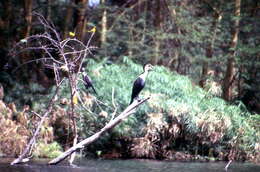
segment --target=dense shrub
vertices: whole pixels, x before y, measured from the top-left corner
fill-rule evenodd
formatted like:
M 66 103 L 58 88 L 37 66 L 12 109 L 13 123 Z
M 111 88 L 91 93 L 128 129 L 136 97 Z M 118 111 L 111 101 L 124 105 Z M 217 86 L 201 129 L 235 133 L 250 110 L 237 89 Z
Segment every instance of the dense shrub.
M 228 103 L 216 96 L 213 90 L 204 91 L 199 87 L 192 83 L 188 77 L 179 75 L 161 66 L 155 66 L 154 70 L 150 72 L 147 81 L 146 86 L 141 93 L 141 97 L 151 97 L 148 102 L 137 109 L 135 113 L 110 132 L 93 144 L 89 145 L 87 151 L 93 152 L 97 151 L 102 156 L 106 152 L 111 152 L 119 157 L 126 156 L 145 158 L 188 159 L 196 159 L 202 155 L 220 159 L 233 158 L 239 160 L 246 159 L 259 160 L 259 115 L 253 115 L 248 112 L 242 103 L 234 105 Z M 108 61 L 96 62 L 90 59 L 86 68 L 99 95 L 95 95 L 91 90 L 86 90 L 82 82 L 79 82 L 77 95 L 79 100 L 76 106 L 76 116 L 78 123 L 80 138 L 85 138 L 96 132 L 115 116 L 127 107 L 130 101 L 132 87 L 132 83 L 142 71 L 142 66 L 134 63 L 125 56 L 122 64 L 113 64 Z M 42 132 L 43 137 L 42 142 L 49 143 L 54 137 L 64 148 L 66 143 L 64 140 L 69 131 L 69 120 L 68 116 L 70 99 L 69 92 L 69 87 L 66 82 L 61 88 L 59 99 L 56 104 L 50 118 L 46 123 L 46 127 L 51 126 L 51 131 L 47 130 Z M 36 112 L 42 111 L 44 106 L 51 95 L 49 94 L 33 102 L 33 107 Z M 118 151 L 121 155 L 114 153 Z M 52 93 L 55 89 L 50 89 Z
M 141 106 L 134 114 L 117 127 L 108 135 L 96 142 L 95 145 L 90 146 L 90 151 L 96 145 L 100 149 L 106 150 L 105 145 L 117 140 L 128 138 L 129 150 L 130 153 L 135 156 L 151 158 L 160 157 L 171 159 L 172 151 L 186 150 L 195 155 L 213 156 L 219 158 L 227 158 L 230 154 L 230 150 L 234 149 L 237 153 L 234 158 L 240 159 L 259 156 L 256 149 L 259 142 L 259 128 L 256 127 L 257 120 L 252 118 L 252 115 L 244 108 L 243 104 L 237 105 L 232 105 L 215 96 L 209 91 L 204 91 L 200 88 L 190 81 L 188 77 L 179 75 L 163 67 L 156 66 L 154 71 L 149 74 L 145 88 L 141 93 L 141 97 L 151 96 L 151 98 L 146 104 Z M 84 137 L 92 134 L 100 128 L 112 118 L 115 108 L 119 113 L 129 104 L 133 80 L 142 72 L 142 66 L 134 63 L 125 56 L 124 61 L 121 65 L 107 63 L 105 60 L 99 63 L 92 61 L 88 63 L 87 71 L 92 78 L 99 96 L 93 97 L 93 93 L 87 94 L 82 94 L 83 101 L 91 112 L 87 112 L 85 109 L 79 108 L 83 115 L 79 123 L 82 134 Z M 84 88 L 81 83 L 80 88 L 83 92 Z M 140 152 L 140 147 L 142 147 L 144 153 Z M 139 146 L 145 144 L 146 146 Z M 151 150 L 144 150 L 146 148 Z

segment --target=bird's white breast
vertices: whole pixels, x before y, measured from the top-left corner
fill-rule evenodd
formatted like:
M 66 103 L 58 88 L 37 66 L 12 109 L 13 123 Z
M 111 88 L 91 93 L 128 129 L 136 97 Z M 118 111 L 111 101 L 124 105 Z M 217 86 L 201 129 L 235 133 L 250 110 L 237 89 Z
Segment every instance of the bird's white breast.
M 145 81 L 147 76 L 148 72 L 145 72 L 139 76 L 143 81 Z

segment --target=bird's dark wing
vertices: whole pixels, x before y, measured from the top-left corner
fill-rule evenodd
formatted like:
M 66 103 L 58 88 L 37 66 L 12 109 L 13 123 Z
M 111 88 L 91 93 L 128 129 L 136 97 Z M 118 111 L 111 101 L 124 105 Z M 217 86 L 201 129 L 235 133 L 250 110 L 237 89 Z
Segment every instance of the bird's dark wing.
M 135 81 L 133 85 L 132 92 L 131 100 L 130 105 L 136 97 L 138 97 L 139 94 L 143 88 L 144 88 L 145 84 L 144 80 L 142 78 L 138 77 Z
M 84 75 L 86 76 L 83 76 L 83 79 L 86 90 L 87 89 L 91 87 L 96 95 L 97 93 L 95 89 L 89 76 L 88 75 Z
M 90 86 L 91 88 L 92 82 L 88 75 L 84 75 L 83 78 L 84 84 L 86 89 L 88 89 Z

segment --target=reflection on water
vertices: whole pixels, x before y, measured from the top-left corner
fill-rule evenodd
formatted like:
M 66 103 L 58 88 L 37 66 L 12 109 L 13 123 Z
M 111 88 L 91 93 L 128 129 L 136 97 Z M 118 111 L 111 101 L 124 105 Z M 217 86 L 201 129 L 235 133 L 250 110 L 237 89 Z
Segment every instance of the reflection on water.
M 40 161 L 29 164 L 17 165 L 11 166 L 6 162 L 0 161 L 0 172 L 225 172 L 224 168 L 227 162 L 209 162 L 205 163 L 193 162 L 174 162 L 164 161 L 142 160 L 95 160 L 81 159 L 75 163 L 77 166 L 72 167 L 65 164 L 53 166 L 45 165 L 46 161 L 44 162 Z M 232 163 L 228 171 L 229 172 L 260 172 L 260 166 L 258 165 L 247 163 Z

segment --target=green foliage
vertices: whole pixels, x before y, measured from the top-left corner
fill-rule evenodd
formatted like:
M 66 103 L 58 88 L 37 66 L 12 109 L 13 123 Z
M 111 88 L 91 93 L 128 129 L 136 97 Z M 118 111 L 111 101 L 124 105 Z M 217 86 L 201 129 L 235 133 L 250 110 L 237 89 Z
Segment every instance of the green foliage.
M 31 83 L 27 85 L 24 85 L 17 82 L 11 82 L 13 83 L 11 88 L 5 90 L 5 96 L 4 98 L 5 102 L 10 103 L 12 102 L 16 104 L 19 108 L 25 105 L 29 105 L 32 107 L 31 108 L 39 110 L 45 107 L 45 104 L 41 104 L 49 100 L 47 99 L 46 95 L 46 89 L 44 88 L 40 85 L 36 83 Z
M 156 23 L 158 14 L 154 11 L 153 5 L 155 9 L 157 5 L 150 2 L 141 3 L 135 7 L 129 8 L 108 5 L 100 6 L 89 15 L 89 21 L 93 21 L 97 26 L 102 26 L 101 20 L 96 19 L 103 17 L 103 10 L 107 10 L 108 26 L 108 31 L 106 34 L 107 41 L 96 55 L 96 57 L 102 59 L 105 57 L 116 62 L 122 61 L 125 55 L 136 62 L 141 63 L 150 61 L 157 56 L 159 63 L 170 67 L 179 73 L 188 75 L 192 77 L 194 82 L 198 82 L 201 78 L 201 71 L 203 62 L 207 61 L 209 64 L 209 69 L 220 72 L 213 80 L 219 82 L 225 74 L 227 59 L 230 54 L 230 44 L 232 32 L 232 27 L 234 23 L 234 2 L 222 2 L 210 1 L 206 2 L 185 0 L 181 6 L 178 1 L 173 1 L 167 2 L 167 7 L 161 6 L 161 8 L 166 8 L 171 10 L 166 10 L 161 19 L 161 26 L 159 29 Z M 246 1 L 241 5 L 240 29 L 238 45 L 236 48 L 236 64 L 241 67 L 240 76 L 247 81 L 250 78 L 257 78 L 251 75 L 259 66 L 259 37 L 254 37 L 259 34 L 259 23 L 257 19 L 258 15 L 251 11 L 254 3 Z M 251 83 L 245 82 L 240 88 L 259 90 L 260 80 L 255 83 Z M 207 58 L 208 47 L 213 42 L 212 58 Z M 216 13 L 219 13 L 222 17 L 221 21 L 217 22 Z M 235 90 L 234 94 L 241 97 L 241 90 Z M 157 53 L 156 45 L 160 45 Z M 260 96 L 257 96 L 257 101 L 259 102 Z M 136 8 L 143 9 L 138 11 L 138 15 Z M 123 12 L 118 14 L 118 10 Z M 175 13 L 171 13 L 174 9 Z M 216 36 L 213 34 L 215 30 Z M 97 20 L 100 23 L 96 24 Z
M 50 143 L 52 144 L 47 144 L 42 142 L 38 142 L 40 143 L 37 143 L 36 149 L 33 153 L 34 156 L 40 158 L 54 158 L 58 156 L 62 153 L 62 149 L 60 145 L 56 142 Z
M 226 65 L 226 60 L 230 53 L 229 45 L 234 18 L 233 14 L 234 3 L 211 1 L 206 2 L 186 0 L 181 3 L 177 1 L 169 1 L 166 7 L 160 7 L 166 12 L 162 16 L 160 27 L 158 27 L 157 18 L 152 1 L 145 1 L 131 7 L 120 7 L 106 4 L 94 9 L 88 10 L 88 25 L 97 26 L 96 38 L 99 38 L 103 11 L 107 9 L 107 41 L 101 47 L 95 57 L 100 60 L 106 58 L 103 62 L 90 61 L 88 65 L 88 72 L 94 81 L 95 86 L 99 94 L 97 98 L 80 94 L 89 111 L 77 105 L 77 111 L 80 115 L 78 122 L 82 136 L 87 137 L 99 129 L 112 118 L 112 114 L 117 106 L 117 113 L 121 112 L 129 103 L 133 81 L 138 74 L 142 72 L 142 67 L 132 62 L 144 63 L 150 61 L 157 56 L 160 64 L 167 65 L 180 73 L 190 75 L 195 83 L 200 79 L 201 67 L 202 62 L 207 61 L 212 69 L 219 72 L 218 77 L 211 79 L 219 82 L 223 77 Z M 157 67 L 149 76 L 146 87 L 142 93 L 143 97 L 151 95 L 149 102 L 141 106 L 136 113 L 113 130 L 112 136 L 118 137 L 125 136 L 138 136 L 146 134 L 143 128 L 147 127 L 147 113 L 163 113 L 165 121 L 169 122 L 171 118 L 177 119 L 178 124 L 183 125 L 183 129 L 191 139 L 207 141 L 211 145 L 215 142 L 221 142 L 227 147 L 237 144 L 243 150 L 251 152 L 259 141 L 259 118 L 251 116 L 242 106 L 230 105 L 214 95 L 221 95 L 212 91 L 211 85 L 206 92 L 194 85 L 188 77 L 178 75 L 162 67 Z M 256 71 L 259 67 L 259 37 L 254 36 L 259 34 L 259 22 L 257 12 L 253 11 L 255 3 L 244 0 L 241 7 L 241 20 L 238 46 L 236 48 L 236 65 L 239 69 L 239 75 L 246 83 L 241 87 L 259 93 L 259 78 Z M 1 71 L 0 80 L 12 86 L 12 87 L 5 86 L 6 90 L 5 102 L 14 102 L 19 105 L 30 104 L 35 111 L 44 109 L 50 95 L 42 95 L 44 89 L 37 84 L 21 85 L 11 81 L 7 73 Z M 20 20 L 16 20 L 23 10 L 17 13 L 12 13 L 13 17 L 6 19 L 15 21 L 9 26 L 1 28 L 7 41 L 2 41 L 4 49 L 2 53 L 4 58 L 2 66 L 9 61 L 9 56 L 5 56 L 8 48 L 18 37 L 23 27 Z M 69 5 L 64 1 L 58 1 L 52 4 L 52 18 L 59 31 L 63 29 L 62 17 L 67 9 L 59 7 Z M 204 56 L 209 44 L 213 41 L 211 28 L 214 24 L 216 9 L 224 17 L 216 27 L 216 37 L 213 43 L 213 56 L 210 60 Z M 60 98 L 70 99 L 68 83 L 62 86 Z M 11 2 L 13 9 L 19 9 L 22 4 L 15 4 Z M 33 27 L 31 33 L 37 32 L 41 28 Z M 92 45 L 100 45 L 99 39 L 95 42 L 91 42 Z M 107 137 L 99 142 L 100 144 L 108 142 Z M 1 8 L 0 13 L 6 15 L 5 8 Z M 79 89 L 84 91 L 84 85 L 80 83 Z M 212 134 L 219 134 L 218 138 L 212 138 Z M 176 16 L 167 12 L 176 11 Z M 26 79 L 31 75 L 24 73 Z M 17 58 L 15 64 L 20 65 Z M 70 108 L 64 104 L 64 109 Z M 115 63 L 124 63 L 119 66 Z M 36 5 L 43 3 L 39 1 Z M 5 7 L 1 2 L 0 6 Z M 240 90 L 235 90 L 238 94 Z M 259 98 L 260 94 L 255 95 Z M 172 59 L 173 63 L 169 64 Z M 42 8 L 43 12 L 46 8 Z
M 176 119 L 179 124 L 184 126 L 183 129 L 189 138 L 189 143 L 194 145 L 197 139 L 205 142 L 209 147 L 216 143 L 226 149 L 235 144 L 237 144 L 240 150 L 249 153 L 254 151 L 254 145 L 260 141 L 258 136 L 260 132 L 256 126 L 257 120 L 252 118 L 249 112 L 237 105 L 230 105 L 220 98 L 216 97 L 209 93 L 204 91 L 190 81 L 188 77 L 179 75 L 170 71 L 164 67 L 156 66 L 154 70 L 149 74 L 145 88 L 141 93 L 141 97 L 151 96 L 150 100 L 139 108 L 136 112 L 121 124 L 114 129 L 111 134 L 106 136 L 96 143 L 102 145 L 109 143 L 109 138 L 116 139 L 122 137 L 139 137 L 144 135 L 147 125 L 148 115 L 151 113 L 163 113 L 164 118 L 170 126 L 168 119 Z M 102 104 L 95 102 L 88 108 L 94 113 L 90 113 L 81 108 L 80 113 L 84 115 L 79 122 L 81 132 L 84 137 L 88 136 L 92 134 L 103 126 L 110 120 L 115 109 L 112 100 L 117 108 L 117 114 L 121 112 L 129 103 L 131 94 L 132 84 L 135 79 L 142 71 L 142 66 L 134 63 L 128 58 L 124 56 L 123 64 L 118 65 L 114 64 L 109 64 L 105 61 L 98 63 L 91 60 L 88 65 L 87 71 L 91 78 L 98 93 L 97 99 L 103 102 Z M 79 87 L 81 91 L 85 89 L 81 83 Z M 102 115 L 105 111 L 107 115 Z M 112 97 L 114 91 L 114 97 Z
M 204 57 L 204 50 L 200 47 L 205 44 L 205 42 L 209 40 L 209 34 L 210 36 L 208 20 L 211 20 L 207 17 L 196 17 L 196 10 L 200 8 L 198 5 L 193 6 L 188 4 L 186 7 L 176 5 L 175 2 L 169 2 L 168 7 L 164 8 L 175 9 L 177 13 L 175 17 L 178 18 L 175 20 L 170 11 L 166 10 L 164 15 L 162 17 L 162 27 L 158 28 L 155 23 L 156 19 L 156 15 L 154 11 L 145 9 L 138 12 L 138 16 L 136 16 L 136 8 L 126 8 L 114 6 L 100 6 L 89 15 L 89 21 L 98 21 L 95 19 L 103 17 L 103 10 L 107 10 L 107 17 L 110 22 L 108 26 L 109 30 L 106 34 L 107 40 L 96 56 L 100 58 L 107 57 L 111 60 L 116 61 L 122 61 L 124 56 L 128 56 L 135 61 L 142 62 L 150 61 L 155 55 L 158 55 L 158 60 L 168 59 L 174 56 L 174 53 L 179 53 L 181 58 L 179 59 L 184 63 L 193 65 L 192 61 L 197 61 L 196 58 Z M 153 3 L 148 2 L 142 5 L 145 6 L 153 6 Z M 160 47 L 158 51 L 155 47 L 159 43 Z M 176 31 L 177 29 L 186 34 L 181 34 Z M 119 14 L 114 12 L 118 10 L 123 12 Z M 102 19 L 98 25 L 101 26 Z M 102 31 L 98 27 L 98 31 Z M 174 64 L 174 68 L 178 65 Z

